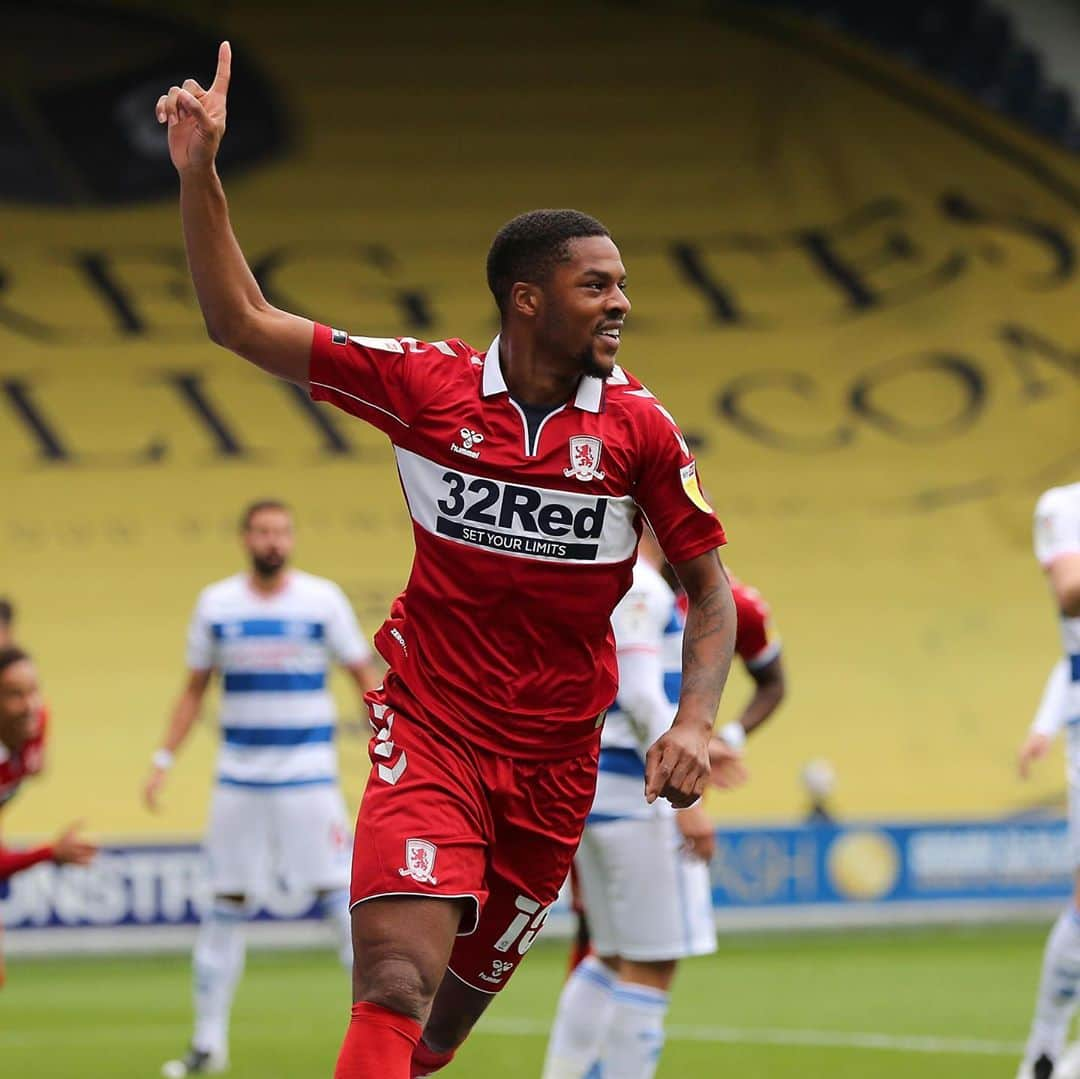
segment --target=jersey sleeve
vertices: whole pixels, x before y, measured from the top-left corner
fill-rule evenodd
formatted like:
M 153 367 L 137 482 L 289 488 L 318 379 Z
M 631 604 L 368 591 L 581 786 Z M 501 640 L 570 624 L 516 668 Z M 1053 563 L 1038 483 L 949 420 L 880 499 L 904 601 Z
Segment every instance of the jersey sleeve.
M 1045 492 L 1038 501 L 1035 512 L 1034 533 L 1034 548 L 1036 557 L 1043 567 L 1048 567 L 1058 558 L 1064 555 L 1080 553 L 1080 497 L 1069 498 L 1069 491 L 1057 488 Z
M 769 606 L 757 590 L 733 581 L 732 590 L 737 616 L 735 651 L 750 671 L 759 670 L 774 660 L 780 654 L 780 641 L 772 631 Z
M 642 414 L 640 428 L 644 440 L 640 444 L 642 459 L 633 498 L 647 518 L 669 562 L 675 564 L 694 558 L 726 543 L 724 530 L 701 490 L 696 463 L 674 419 L 658 401 L 651 399 Z
M 1038 707 L 1029 731 L 1053 737 L 1065 726 L 1068 689 L 1070 682 L 1069 663 L 1063 657 L 1055 664 L 1048 677 Z
M 211 670 L 215 663 L 215 643 L 212 624 L 206 606 L 205 593 L 199 597 L 189 624 L 187 636 L 186 661 L 188 668 L 192 670 Z
M 308 389 L 313 400 L 327 402 L 373 425 L 393 439 L 408 429 L 418 412 L 434 393 L 431 376 L 431 362 L 439 355 L 456 356 L 454 345 L 446 342 L 427 344 L 408 338 L 376 338 L 356 336 L 316 322 L 313 339 Z
M 371 648 L 363 637 L 352 607 L 344 593 L 338 586 L 332 585 L 331 590 L 330 610 L 327 625 L 327 643 L 331 654 L 341 665 L 351 665 L 371 658 Z

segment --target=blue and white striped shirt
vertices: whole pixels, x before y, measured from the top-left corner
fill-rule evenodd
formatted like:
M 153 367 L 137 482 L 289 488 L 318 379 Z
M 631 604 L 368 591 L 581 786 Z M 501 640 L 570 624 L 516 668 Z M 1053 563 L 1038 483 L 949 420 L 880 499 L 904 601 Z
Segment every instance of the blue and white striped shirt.
M 337 782 L 336 711 L 327 685 L 331 660 L 350 665 L 371 656 L 344 592 L 332 581 L 291 570 L 282 590 L 268 597 L 255 591 L 243 573 L 208 586 L 200 595 L 188 632 L 187 663 L 194 670 L 215 670 L 222 676 L 220 717 L 222 741 L 218 757 L 218 781 L 227 785 L 271 789 Z

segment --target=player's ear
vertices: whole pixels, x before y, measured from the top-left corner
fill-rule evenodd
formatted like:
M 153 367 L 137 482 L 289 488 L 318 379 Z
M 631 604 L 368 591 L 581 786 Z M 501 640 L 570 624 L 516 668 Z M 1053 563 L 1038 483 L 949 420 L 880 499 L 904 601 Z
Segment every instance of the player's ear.
M 510 296 L 510 309 L 529 318 L 534 318 L 538 313 L 542 305 L 542 292 L 538 285 L 527 282 L 515 282 L 511 289 Z

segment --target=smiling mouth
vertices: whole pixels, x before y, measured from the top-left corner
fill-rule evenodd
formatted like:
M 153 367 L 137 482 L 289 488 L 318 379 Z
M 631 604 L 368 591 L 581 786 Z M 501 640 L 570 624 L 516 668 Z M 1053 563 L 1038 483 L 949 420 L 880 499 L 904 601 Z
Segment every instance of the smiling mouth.
M 617 344 L 621 342 L 621 328 L 616 327 L 598 331 L 597 335 L 605 338 Z

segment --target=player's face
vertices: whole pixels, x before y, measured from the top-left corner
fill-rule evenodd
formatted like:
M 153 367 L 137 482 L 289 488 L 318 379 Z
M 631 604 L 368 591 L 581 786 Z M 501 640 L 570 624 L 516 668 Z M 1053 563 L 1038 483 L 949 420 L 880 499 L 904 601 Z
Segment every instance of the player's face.
M 256 512 L 244 532 L 244 544 L 250 558 L 253 569 L 259 576 L 270 577 L 286 567 L 293 551 L 294 541 L 291 516 L 287 511 L 276 509 L 267 509 Z
M 12 749 L 19 749 L 32 734 L 36 726 L 36 718 L 41 708 L 40 692 L 35 667 L 27 658 L 11 664 L 0 673 L 0 740 Z
M 617 247 L 609 237 L 587 237 L 570 241 L 570 259 L 557 265 L 544 289 L 545 302 L 543 317 L 537 329 L 552 350 L 566 352 L 578 360 L 584 373 L 606 379 L 611 374 L 620 342 L 622 326 L 631 305 L 625 291 L 626 273 Z

